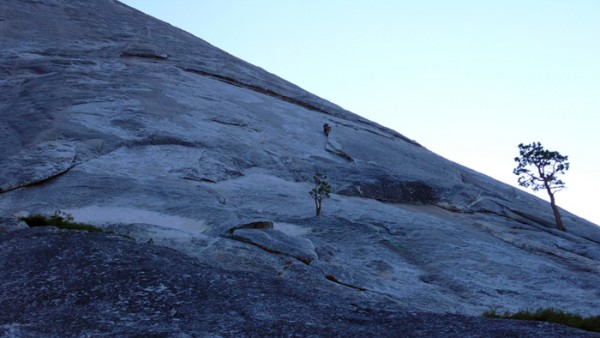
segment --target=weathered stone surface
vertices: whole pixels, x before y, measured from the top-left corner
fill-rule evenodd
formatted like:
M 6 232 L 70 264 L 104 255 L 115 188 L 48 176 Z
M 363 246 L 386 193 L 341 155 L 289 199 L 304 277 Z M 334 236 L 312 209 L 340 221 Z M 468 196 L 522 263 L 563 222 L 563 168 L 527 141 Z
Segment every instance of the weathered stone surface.
M 192 332 L 231 335 L 335 334 L 382 335 L 405 328 L 415 336 L 441 333 L 463 335 L 474 325 L 492 323 L 481 319 L 428 314 L 410 315 L 403 311 L 478 315 L 491 307 L 513 311 L 525 308 L 551 307 L 597 316 L 600 278 L 600 228 L 563 210 L 566 233 L 554 229 L 551 208 L 543 201 L 443 158 L 406 137 L 345 110 L 267 72 L 234 57 L 193 36 L 112 0 L 0 1 L 0 161 L 0 217 L 10 230 L 18 228 L 17 215 L 39 212 L 51 215 L 57 209 L 71 213 L 76 219 L 135 239 L 138 243 L 116 236 L 92 237 L 78 233 L 26 231 L 3 233 L 0 304 L 16 304 L 2 315 L 1 329 L 29 336 L 47 332 L 115 335 Z M 318 171 L 328 176 L 334 193 L 323 202 L 322 217 L 314 217 L 310 178 Z M 74 272 L 79 269 L 104 278 L 90 287 L 98 292 L 75 301 L 94 278 Z M 257 220 L 270 220 L 273 229 L 230 229 Z M 190 300 L 215 296 L 216 308 L 194 308 Z M 199 275 L 192 293 L 176 276 Z M 183 316 L 152 317 L 153 311 L 168 313 L 173 309 Z M 176 293 L 153 292 L 161 281 Z M 546 326 L 522 324 L 544 336 Z M 324 121 L 334 127 L 328 138 L 321 132 Z M 121 290 L 132 305 L 123 304 L 114 290 Z M 145 275 L 152 275 L 151 284 L 134 284 Z M 452 329 L 456 317 L 462 329 Z M 506 331 L 489 329 L 480 335 Z M 280 297 L 292 303 L 277 303 Z

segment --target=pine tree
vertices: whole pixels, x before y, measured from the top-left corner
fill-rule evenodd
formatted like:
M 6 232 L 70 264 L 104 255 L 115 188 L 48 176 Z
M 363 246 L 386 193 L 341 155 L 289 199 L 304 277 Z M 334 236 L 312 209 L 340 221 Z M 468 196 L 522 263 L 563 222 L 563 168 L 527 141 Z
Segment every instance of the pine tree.
M 544 149 L 540 142 L 534 142 L 527 145 L 519 144 L 519 152 L 520 156 L 513 159 L 519 164 L 513 171 L 514 174 L 519 176 L 518 184 L 526 188 L 530 187 L 535 191 L 545 189 L 550 197 L 550 202 L 558 229 L 564 231 L 566 230 L 561 219 L 558 208 L 556 205 L 554 194 L 564 188 L 566 184 L 557 176 L 564 174 L 569 169 L 568 156 L 564 156 L 556 151 L 551 151 Z

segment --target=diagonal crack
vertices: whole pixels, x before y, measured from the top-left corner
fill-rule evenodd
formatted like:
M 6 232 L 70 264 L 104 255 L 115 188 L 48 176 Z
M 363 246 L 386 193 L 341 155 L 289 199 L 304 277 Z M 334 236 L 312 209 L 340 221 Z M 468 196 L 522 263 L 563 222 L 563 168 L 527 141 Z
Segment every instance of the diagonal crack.
M 273 97 L 294 104 L 298 105 L 309 110 L 315 111 L 329 115 L 333 115 L 327 111 L 297 99 L 284 95 L 278 93 L 272 90 L 268 89 L 255 85 L 245 83 L 233 78 L 221 75 L 208 72 L 201 70 L 189 68 L 180 68 L 185 71 L 204 76 L 216 79 L 223 82 L 239 87 L 248 89 Z
M 53 179 L 63 175 L 67 173 L 69 171 L 77 165 L 74 164 L 70 166 L 61 171 L 56 172 L 51 175 L 35 180 L 29 182 L 25 182 L 8 188 L 4 190 L 0 189 L 0 193 L 5 193 L 22 188 L 30 187 L 33 186 L 40 185 Z
M 359 291 L 368 291 L 368 289 L 354 285 L 347 283 L 339 281 L 337 278 L 330 274 L 328 274 L 324 277 L 328 280 L 335 283 L 348 287 L 352 288 Z
M 303 101 L 274 91 L 263 87 L 247 83 L 241 81 L 230 77 L 192 68 L 177 66 L 184 71 L 211 78 L 215 79 L 228 84 L 247 89 L 273 97 L 277 99 L 291 103 L 302 107 L 306 109 L 332 116 L 336 116 L 337 115 L 328 111 L 310 104 Z M 411 144 L 422 147 L 419 143 L 406 137 L 399 133 L 390 129 L 385 128 L 367 120 L 361 120 L 359 119 L 354 122 L 365 124 L 380 131 L 384 132 Z M 390 136 L 383 135 L 377 132 L 367 128 L 361 128 L 361 130 L 381 136 L 390 138 Z M 340 124 L 347 126 L 349 126 L 341 123 Z
M 257 247 L 269 253 L 286 256 L 287 257 L 293 258 L 307 265 L 311 264 L 312 260 L 308 258 L 299 256 L 294 256 L 288 253 L 270 248 L 265 246 L 243 237 L 235 235 L 224 235 L 223 237 L 235 240 L 244 243 L 252 245 Z

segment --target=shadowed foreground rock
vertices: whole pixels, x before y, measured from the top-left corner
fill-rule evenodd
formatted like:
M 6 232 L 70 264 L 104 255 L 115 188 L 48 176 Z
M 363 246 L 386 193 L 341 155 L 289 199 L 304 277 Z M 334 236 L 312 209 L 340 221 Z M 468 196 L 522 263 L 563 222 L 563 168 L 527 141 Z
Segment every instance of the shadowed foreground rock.
M 19 230 L 0 235 L 0 289 L 0 335 L 22 337 L 55 336 L 209 336 L 213 334 L 219 336 L 401 336 L 445 337 L 496 336 L 592 337 L 596 335 L 560 326 L 542 323 L 487 319 L 454 315 L 443 315 L 398 311 L 393 305 L 366 301 L 360 305 L 338 295 L 305 288 L 285 279 L 248 272 L 232 272 L 204 265 L 174 250 L 148 244 L 142 244 L 115 235 L 95 234 L 78 231 L 63 231 L 49 227 Z

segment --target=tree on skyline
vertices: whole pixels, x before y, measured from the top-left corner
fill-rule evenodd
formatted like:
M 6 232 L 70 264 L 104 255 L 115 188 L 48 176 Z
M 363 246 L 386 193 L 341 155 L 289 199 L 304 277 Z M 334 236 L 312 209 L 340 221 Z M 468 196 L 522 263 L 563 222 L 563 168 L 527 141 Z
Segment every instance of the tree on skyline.
M 519 149 L 519 156 L 514 159 L 518 164 L 513 173 L 519 176 L 518 181 L 519 185 L 536 191 L 544 189 L 548 193 L 557 228 L 562 231 L 566 231 L 556 204 L 554 194 L 565 187 L 565 182 L 558 178 L 559 175 L 564 175 L 569 168 L 568 156 L 564 156 L 556 151 L 551 151 L 544 149 L 540 142 L 535 142 L 525 145 L 522 143 L 518 145 Z

